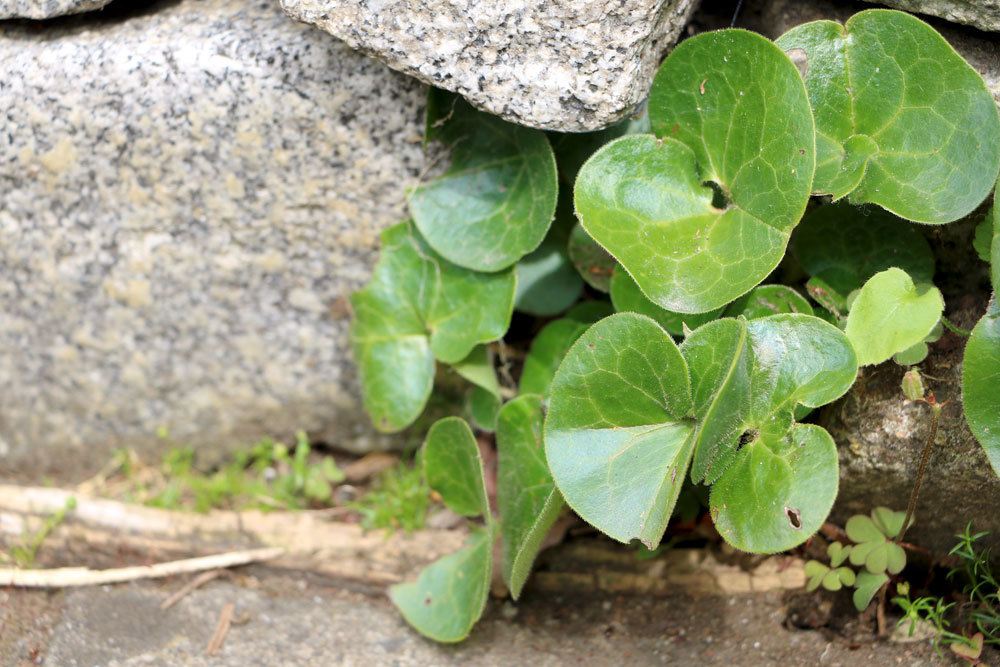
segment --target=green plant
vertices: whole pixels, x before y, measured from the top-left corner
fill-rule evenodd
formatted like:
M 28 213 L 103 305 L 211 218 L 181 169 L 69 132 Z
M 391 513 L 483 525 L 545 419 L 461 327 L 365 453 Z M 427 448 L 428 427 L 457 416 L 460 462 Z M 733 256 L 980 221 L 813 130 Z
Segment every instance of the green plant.
M 934 280 L 935 254 L 913 222 L 941 225 L 971 213 L 991 192 L 1000 170 L 1000 115 L 982 79 L 930 26 L 902 12 L 869 9 L 842 25 L 827 21 L 801 25 L 774 42 L 739 29 L 689 37 L 673 50 L 656 73 L 648 102 L 635 116 L 596 134 L 547 136 L 474 111 L 456 97 L 433 90 L 429 98 L 427 142 L 443 150 L 448 165 L 409 193 L 412 220 L 388 230 L 371 284 L 353 296 L 352 342 L 359 366 L 364 402 L 377 428 L 395 432 L 414 424 L 431 394 L 437 361 L 468 382 L 467 411 L 485 439 L 494 431 L 500 459 L 496 508 L 483 503 L 474 435 L 462 420 L 438 421 L 426 439 L 423 467 L 431 487 L 481 525 L 465 550 L 430 567 L 412 588 L 397 589 L 394 598 L 412 624 L 427 635 L 450 642 L 464 637 L 483 609 L 494 536 L 502 541 L 500 571 L 516 598 L 545 531 L 564 504 L 603 532 L 624 543 L 635 540 L 656 551 L 685 482 L 709 493 L 709 513 L 723 539 L 746 552 L 776 552 L 801 544 L 824 523 L 836 496 L 839 480 L 836 446 L 824 428 L 804 421 L 811 411 L 847 393 L 861 367 L 891 359 L 917 365 L 949 324 Z M 904 529 L 881 514 L 851 526 L 858 543 L 836 552 L 837 565 L 810 565 L 813 585 L 854 585 L 865 604 L 902 565 L 898 543 Z M 964 396 L 970 424 L 996 465 L 1000 453 L 1000 400 L 989 384 L 1000 362 L 1000 331 L 987 316 L 969 338 Z M 854 557 L 864 569 L 852 583 L 843 559 Z M 513 340 L 503 341 L 515 310 L 523 314 Z M 940 406 L 929 396 L 935 426 Z M 535 333 L 529 345 L 519 338 L 524 330 Z
M 34 567 L 38 552 L 51 533 L 63 523 L 69 513 L 76 509 L 76 498 L 69 498 L 62 509 L 45 518 L 38 530 L 19 543 L 12 546 L 7 554 L 18 568 L 29 568 Z
M 430 505 L 430 489 L 424 479 L 422 466 L 402 463 L 385 471 L 378 477 L 371 489 L 351 505 L 360 515 L 362 527 L 368 530 L 402 530 L 410 532 L 423 528 Z

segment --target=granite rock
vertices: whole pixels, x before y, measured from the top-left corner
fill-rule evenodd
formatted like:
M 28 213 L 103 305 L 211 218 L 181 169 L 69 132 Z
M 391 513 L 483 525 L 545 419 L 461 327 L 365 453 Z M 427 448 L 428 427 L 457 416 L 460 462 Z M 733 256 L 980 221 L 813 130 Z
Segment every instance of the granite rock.
M 675 41 L 696 6 L 697 0 L 622 0 L 612 3 L 594 0 L 280 0 L 287 13 L 295 19 L 315 25 L 393 67 L 433 85 L 462 94 L 477 107 L 517 123 L 550 130 L 581 131 L 601 128 L 625 116 L 646 94 L 661 56 Z
M 31 19 L 44 19 L 90 11 L 102 8 L 109 4 L 112 0 L 0 0 L 0 19 L 22 18 Z
M 166 428 L 172 441 L 213 451 L 268 435 L 289 439 L 297 428 L 334 445 L 357 449 L 376 445 L 361 409 L 346 335 L 349 319 L 346 296 L 368 280 L 380 231 L 405 215 L 404 191 L 420 172 L 424 86 L 314 30 L 288 20 L 274 0 L 183 0 L 159 5 L 156 11 L 104 21 L 85 15 L 43 30 L 22 23 L 0 25 L 0 119 L 0 192 L 0 469 L 61 470 L 100 466 L 114 447 L 164 448 L 156 432 Z
M 1000 31 L 1000 0 L 880 0 L 881 3 L 899 9 L 911 12 L 934 16 L 953 22 L 970 25 L 986 31 Z

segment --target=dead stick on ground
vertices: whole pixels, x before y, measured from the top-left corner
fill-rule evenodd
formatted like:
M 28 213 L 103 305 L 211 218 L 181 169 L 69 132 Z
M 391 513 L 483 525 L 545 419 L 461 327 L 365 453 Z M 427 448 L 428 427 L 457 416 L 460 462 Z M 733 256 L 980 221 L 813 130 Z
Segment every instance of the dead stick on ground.
M 208 582 L 218 577 L 222 574 L 222 570 L 217 569 L 201 573 L 161 603 L 160 610 L 167 610 L 193 591 Z
M 154 564 L 149 566 L 139 566 L 99 570 L 77 567 L 38 570 L 0 569 L 0 586 L 44 588 L 57 588 L 118 583 L 142 579 L 159 578 L 174 575 L 229 567 L 273 559 L 285 553 L 283 548 L 263 548 L 219 554 Z
M 206 648 L 206 655 L 213 656 L 221 649 L 230 628 L 235 607 L 234 603 L 227 603 L 223 608 L 220 614 L 218 622 L 214 632 Z

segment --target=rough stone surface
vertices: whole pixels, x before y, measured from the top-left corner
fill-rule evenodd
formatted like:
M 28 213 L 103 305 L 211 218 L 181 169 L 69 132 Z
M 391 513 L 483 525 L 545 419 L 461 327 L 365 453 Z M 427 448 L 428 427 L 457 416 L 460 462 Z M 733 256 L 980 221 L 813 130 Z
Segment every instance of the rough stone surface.
M 903 10 L 939 17 L 953 22 L 967 24 L 988 31 L 1000 31 L 1000 0 L 879 0 L 884 4 Z
M 0 19 L 22 18 L 33 19 L 43 19 L 85 12 L 102 8 L 109 4 L 113 0 L 0 0 Z
M 160 602 L 182 585 L 181 581 L 83 589 L 53 594 L 12 590 L 0 593 L 0 656 L 2 664 L 42 664 L 62 667 L 197 666 L 215 667 L 408 666 L 585 665 L 599 667 L 670 665 L 789 667 L 876 665 L 907 665 L 913 667 L 950 664 L 948 657 L 940 656 L 926 643 L 857 642 L 787 627 L 782 596 L 776 593 L 705 597 L 677 593 L 667 598 L 616 596 L 583 597 L 527 593 L 518 604 L 493 600 L 469 640 L 454 646 L 434 644 L 408 628 L 383 594 L 364 595 L 332 586 L 327 581 L 270 574 L 257 569 L 253 578 L 235 577 L 247 585 L 218 580 L 190 594 L 166 612 L 159 608 Z M 204 655 L 222 607 L 234 603 L 237 623 L 233 623 L 217 656 Z
M 436 86 L 462 94 L 475 106 L 521 124 L 552 130 L 579 131 L 601 128 L 626 115 L 646 94 L 659 59 L 674 42 L 698 2 L 694 0 L 622 0 L 610 3 L 602 0 L 389 0 L 359 2 L 355 0 L 280 0 L 287 13 L 295 19 L 319 26 L 352 46 L 380 58 L 390 66 Z
M 370 443 L 348 348 L 346 296 L 368 279 L 380 230 L 404 216 L 404 191 L 420 171 L 424 86 L 285 16 L 274 0 L 184 0 L 160 4 L 152 11 L 106 20 L 94 14 L 43 27 L 21 23 L 0 25 L 0 119 L 0 192 L 0 468 L 64 469 L 100 466 L 114 447 L 163 448 L 155 433 L 164 426 L 173 441 L 208 449 L 246 443 L 265 434 L 289 439 L 297 428 L 331 444 L 358 448 Z

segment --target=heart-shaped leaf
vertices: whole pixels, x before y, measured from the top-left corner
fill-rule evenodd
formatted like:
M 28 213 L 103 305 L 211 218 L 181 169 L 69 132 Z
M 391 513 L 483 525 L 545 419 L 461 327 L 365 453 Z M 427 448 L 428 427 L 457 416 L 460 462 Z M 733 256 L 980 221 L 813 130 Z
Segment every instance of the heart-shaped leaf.
M 995 296 L 988 311 L 974 328 L 966 345 L 963 362 L 963 402 L 966 419 L 971 430 L 983 448 L 996 474 L 1000 477 L 1000 307 Z
M 465 639 L 485 608 L 491 580 L 493 531 L 488 527 L 473 532 L 466 546 L 459 551 L 440 559 L 423 570 L 416 581 L 393 586 L 390 590 L 390 597 L 408 623 L 424 635 L 438 642 L 454 643 Z
M 651 132 L 648 112 L 644 103 L 636 112 L 622 120 L 602 130 L 585 133 L 550 133 L 549 137 L 556 155 L 561 180 L 569 186 L 573 185 L 580 168 L 591 155 L 602 146 L 612 140 L 626 135 L 647 133 Z
M 428 106 L 428 139 L 443 142 L 450 150 L 450 165 L 444 174 L 413 189 L 409 198 L 409 208 L 417 227 L 430 245 L 443 257 L 456 264 L 473 270 L 491 272 L 507 268 L 539 246 L 551 224 L 555 212 L 558 184 L 554 156 L 544 132 L 504 121 L 497 117 L 474 109 L 459 97 L 432 90 Z
M 557 518 L 563 506 L 562 498 L 555 486 L 547 465 L 542 437 L 543 429 L 542 400 L 539 395 L 523 395 L 506 404 L 500 412 L 497 431 L 498 466 L 497 501 L 502 520 L 503 557 L 502 574 L 513 598 L 517 599 L 530 572 L 531 566 L 541 547 L 542 541 Z
M 360 373 L 363 401 L 377 429 L 388 432 L 399 431 L 414 421 L 426 404 L 433 382 L 435 358 L 446 363 L 460 362 L 478 344 L 499 339 L 508 329 L 513 307 L 515 279 L 511 271 L 489 274 L 469 271 L 440 258 L 424 241 L 410 223 L 402 223 L 386 230 L 382 235 L 382 252 L 372 278 L 366 287 L 350 296 L 355 315 L 351 329 L 351 342 Z
M 943 297 L 935 287 L 925 284 L 917 285 L 905 271 L 897 268 L 890 268 L 875 275 L 866 282 L 851 306 L 846 325 L 845 332 L 857 352 L 860 365 L 878 364 L 923 341 L 940 320 L 944 307 Z
M 872 519 L 878 528 L 887 538 L 892 539 L 899 535 L 902 530 L 906 513 L 901 511 L 894 511 L 885 507 L 876 507 L 871 513 Z
M 566 353 L 572 345 L 590 325 L 568 318 L 553 320 L 543 328 L 533 340 L 528 354 L 525 359 L 520 380 L 519 389 L 522 394 L 530 394 L 547 395 L 552 378 Z
M 832 567 L 838 567 L 843 564 L 850 554 L 852 547 L 843 545 L 839 542 L 832 542 L 827 549 L 827 553 Z
M 447 417 L 437 421 L 429 430 L 424 445 L 423 459 L 425 474 L 429 486 L 440 494 L 443 501 L 453 511 L 466 517 L 490 516 L 483 468 L 478 446 L 472 431 L 463 419 L 456 417 Z
M 885 573 L 875 574 L 866 571 L 862 571 L 857 575 L 855 584 L 856 589 L 853 595 L 853 601 L 855 606 L 858 611 L 864 611 L 884 584 L 888 582 L 889 578 Z
M 842 202 L 819 207 L 809 213 L 795 231 L 791 244 L 796 258 L 807 273 L 845 297 L 861 286 L 876 273 L 894 267 L 902 269 L 918 282 L 930 283 L 933 279 L 935 264 L 934 256 L 929 244 L 918 228 L 882 209 L 870 207 L 857 207 Z
M 617 267 L 612 276 L 610 286 L 610 297 L 617 312 L 633 312 L 648 316 L 653 319 L 672 335 L 679 337 L 684 335 L 686 326 L 689 330 L 695 329 L 706 323 L 715 319 L 721 314 L 722 310 L 718 309 L 706 313 L 694 314 L 675 313 L 664 309 L 653 303 L 644 295 L 635 282 L 621 267 Z
M 810 560 L 804 566 L 804 573 L 807 579 L 806 591 L 811 592 L 817 590 L 822 583 L 825 577 L 831 570 L 827 565 L 815 560 Z
M 816 120 L 817 169 L 813 190 L 839 199 L 847 195 L 856 203 L 875 203 L 907 219 L 929 223 L 945 223 L 967 215 L 987 196 L 1000 168 L 1000 122 L 994 100 L 979 74 L 930 26 L 909 14 L 888 10 L 870 10 L 856 14 L 843 25 L 832 21 L 818 21 L 797 26 L 777 40 L 778 45 L 801 61 Z
M 684 417 L 691 410 L 691 391 L 686 365 L 674 341 L 652 319 L 632 313 L 617 313 L 595 324 L 576 341 L 564 358 L 552 382 L 549 412 L 545 421 L 545 448 L 552 476 L 567 503 L 586 521 L 619 541 L 639 540 L 653 549 L 663 535 L 682 483 L 691 453 L 690 439 L 691 425 Z
M 785 285 L 775 284 L 758 286 L 728 306 L 725 313 L 727 317 L 737 317 L 742 316 L 749 320 L 784 313 L 799 313 L 813 316 L 814 311 L 806 298 L 794 289 Z
M 776 46 L 761 36 L 738 30 L 726 30 L 690 37 L 675 48 L 658 71 L 650 94 L 649 113 L 653 130 L 660 140 L 644 135 L 629 136 L 607 143 L 581 168 L 575 186 L 575 207 L 586 231 L 615 257 L 653 303 L 673 312 L 700 313 L 717 309 L 749 290 L 775 268 L 783 255 L 791 231 L 803 213 L 810 192 L 815 159 L 815 132 L 806 92 L 796 67 Z M 719 199 L 708 182 L 718 189 Z

